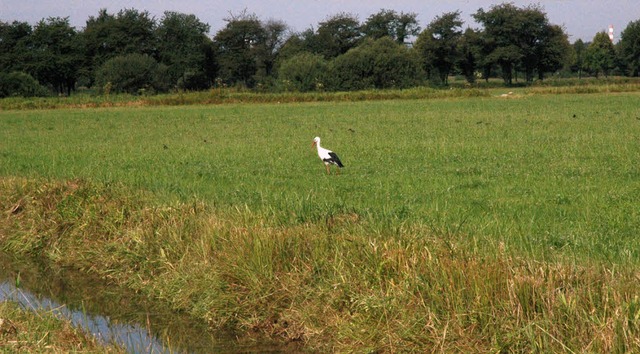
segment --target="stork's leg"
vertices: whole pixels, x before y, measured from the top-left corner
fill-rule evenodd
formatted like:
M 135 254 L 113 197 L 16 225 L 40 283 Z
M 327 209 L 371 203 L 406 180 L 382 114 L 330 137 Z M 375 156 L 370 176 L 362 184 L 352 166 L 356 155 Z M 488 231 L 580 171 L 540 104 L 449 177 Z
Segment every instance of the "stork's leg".
M 330 175 L 330 168 L 328 164 L 325 164 L 325 167 L 328 175 Z

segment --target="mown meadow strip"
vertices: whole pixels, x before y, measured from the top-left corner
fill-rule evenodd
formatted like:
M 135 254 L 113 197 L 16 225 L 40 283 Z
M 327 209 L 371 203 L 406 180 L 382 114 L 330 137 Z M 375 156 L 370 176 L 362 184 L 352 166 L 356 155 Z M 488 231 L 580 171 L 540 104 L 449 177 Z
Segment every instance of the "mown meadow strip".
M 451 86 L 438 88 L 426 87 L 418 87 L 400 90 L 371 90 L 347 92 L 259 92 L 230 88 L 215 88 L 207 91 L 195 92 L 178 92 L 154 95 L 108 94 L 77 93 L 69 97 L 38 97 L 30 98 L 12 97 L 0 99 L 0 110 L 39 110 L 72 108 L 76 109 L 110 107 L 173 106 L 213 104 L 250 104 L 269 103 L 273 104 L 315 102 L 355 102 L 379 100 L 433 99 L 483 97 L 495 96 L 513 91 L 529 95 L 546 94 L 573 94 L 627 92 L 636 92 L 640 90 L 640 80 L 633 78 L 612 77 L 605 79 L 548 79 L 531 86 L 516 86 L 511 89 L 493 81 L 489 82 L 480 81 L 472 85 L 465 81 L 451 80 Z
M 68 97 L 4 98 L 0 100 L 0 110 L 17 110 L 77 108 L 122 107 L 198 105 L 208 104 L 271 103 L 275 104 L 286 103 L 321 102 L 351 102 L 377 100 L 416 99 L 427 99 L 488 96 L 489 92 L 483 89 L 475 88 L 452 88 L 442 89 L 422 87 L 402 90 L 377 90 L 346 92 L 320 92 L 302 93 L 296 92 L 264 93 L 224 88 L 218 88 L 200 92 L 180 92 L 168 94 L 141 96 L 127 94 L 109 95 L 100 95 L 80 94 Z

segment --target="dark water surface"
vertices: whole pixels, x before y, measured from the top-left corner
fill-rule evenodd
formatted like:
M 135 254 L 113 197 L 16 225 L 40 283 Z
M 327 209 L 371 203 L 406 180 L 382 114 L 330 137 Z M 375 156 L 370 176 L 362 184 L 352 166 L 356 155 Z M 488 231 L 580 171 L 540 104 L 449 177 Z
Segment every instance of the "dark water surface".
M 105 343 L 117 343 L 133 353 L 250 353 L 279 352 L 288 351 L 266 343 L 240 344 L 232 334 L 212 334 L 205 325 L 194 320 L 185 315 L 181 315 L 149 303 L 136 294 L 126 293 L 120 288 L 106 284 L 102 280 L 89 277 L 76 271 L 65 269 L 52 269 L 38 263 L 18 261 L 6 254 L 0 253 L 0 301 L 13 301 L 28 309 L 40 309 L 60 314 L 72 322 L 75 326 L 83 328 Z

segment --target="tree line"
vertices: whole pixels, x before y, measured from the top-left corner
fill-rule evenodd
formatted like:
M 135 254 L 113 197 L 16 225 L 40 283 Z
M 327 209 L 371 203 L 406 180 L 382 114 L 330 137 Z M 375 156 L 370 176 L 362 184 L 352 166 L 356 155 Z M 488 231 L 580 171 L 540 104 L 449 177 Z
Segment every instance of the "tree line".
M 459 11 L 441 14 L 421 29 L 416 14 L 383 9 L 361 22 L 352 14 L 340 13 L 327 18 L 314 27 L 293 34 L 284 22 L 276 20 L 263 21 L 254 14 L 244 12 L 226 17 L 226 25 L 211 38 L 208 34 L 211 28 L 192 14 L 166 12 L 158 21 L 146 12 L 128 8 L 111 15 L 104 9 L 87 20 L 85 28 L 78 30 L 71 26 L 68 18 L 46 18 L 32 26 L 25 22 L 0 23 L 0 96 L 35 96 L 55 93 L 68 95 L 80 88 L 90 88 L 105 94 L 123 92 L 138 94 L 179 90 L 203 90 L 213 87 L 229 86 L 269 91 L 359 90 L 364 89 L 405 88 L 424 84 L 447 85 L 450 75 L 461 75 L 470 83 L 500 76 L 508 86 L 519 80 L 527 84 L 561 71 L 570 75 L 619 75 L 638 76 L 640 69 L 640 20 L 629 23 L 622 33 L 620 41 L 614 46 L 605 32 L 597 32 L 591 42 L 576 41 L 571 44 L 562 26 L 551 24 L 539 4 L 520 7 L 505 2 L 485 10 L 481 8 L 472 15 L 481 29 L 465 28 Z

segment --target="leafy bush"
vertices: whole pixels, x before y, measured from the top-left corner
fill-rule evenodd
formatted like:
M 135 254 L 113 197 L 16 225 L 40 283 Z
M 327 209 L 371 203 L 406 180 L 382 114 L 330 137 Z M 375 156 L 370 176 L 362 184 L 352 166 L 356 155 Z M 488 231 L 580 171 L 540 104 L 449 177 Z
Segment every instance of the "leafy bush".
M 328 65 L 324 58 L 320 55 L 314 54 L 307 52 L 302 52 L 282 62 L 279 71 L 279 81 L 282 87 L 286 90 L 294 90 L 302 92 L 321 90 L 324 85 L 323 81 Z
M 10 73 L 0 73 L 0 98 L 13 96 L 32 97 L 40 96 L 41 97 L 48 95 L 48 90 L 29 74 L 22 72 L 12 72 Z
M 403 45 L 398 44 L 388 37 L 375 40 L 370 40 L 338 57 L 331 64 L 329 77 L 333 78 L 329 84 L 332 90 L 352 90 L 398 88 L 406 88 L 415 86 L 421 83 L 424 74 L 421 68 L 416 54 Z
M 191 71 L 185 71 L 181 77 L 177 81 L 177 88 L 184 90 L 193 91 L 204 90 L 210 87 L 210 83 L 207 77 L 205 72 L 197 70 L 193 70 Z
M 167 69 L 165 65 L 158 64 L 156 60 L 147 55 L 137 54 L 126 55 L 115 57 L 105 62 L 96 73 L 96 85 L 102 89 L 109 88 L 109 92 L 120 93 L 124 92 L 134 94 L 142 92 L 167 91 L 169 86 L 168 81 Z

